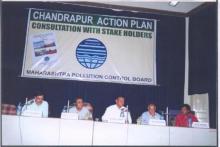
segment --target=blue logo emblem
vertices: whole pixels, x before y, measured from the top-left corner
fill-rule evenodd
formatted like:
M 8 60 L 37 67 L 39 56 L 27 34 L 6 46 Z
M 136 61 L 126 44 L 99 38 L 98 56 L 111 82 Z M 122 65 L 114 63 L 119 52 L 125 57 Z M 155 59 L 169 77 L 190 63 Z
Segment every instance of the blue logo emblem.
M 107 57 L 107 51 L 105 46 L 100 40 L 93 38 L 88 38 L 79 43 L 79 44 L 76 49 L 76 57 L 79 63 L 86 68 L 93 69 L 97 68 L 103 65 Z

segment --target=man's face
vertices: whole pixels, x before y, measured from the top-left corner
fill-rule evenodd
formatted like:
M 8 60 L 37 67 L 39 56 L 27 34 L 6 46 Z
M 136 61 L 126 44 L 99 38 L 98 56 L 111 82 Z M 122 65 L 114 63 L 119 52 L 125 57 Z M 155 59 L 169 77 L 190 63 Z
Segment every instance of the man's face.
M 43 95 L 39 96 L 35 96 L 35 103 L 38 105 L 42 104 L 44 97 Z
M 181 109 L 181 113 L 186 114 L 190 111 L 185 107 L 182 107 Z
M 83 100 L 81 99 L 77 99 L 76 102 L 76 108 L 78 109 L 82 109 L 83 107 Z
M 156 107 L 154 105 L 150 105 L 149 107 L 148 105 L 148 110 L 150 114 L 154 115 L 156 110 Z
M 125 101 L 123 97 L 120 97 L 116 99 L 116 104 L 120 109 L 123 105 L 124 106 Z

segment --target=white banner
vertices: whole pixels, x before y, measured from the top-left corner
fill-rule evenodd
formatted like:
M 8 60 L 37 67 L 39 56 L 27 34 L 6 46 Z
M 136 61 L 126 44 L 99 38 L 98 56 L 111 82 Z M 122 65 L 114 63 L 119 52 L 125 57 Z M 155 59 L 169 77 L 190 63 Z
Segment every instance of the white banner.
M 24 77 L 40 78 L 59 79 L 108 82 L 135 84 L 156 85 L 156 20 L 149 19 L 118 16 L 101 15 L 60 11 L 36 9 L 30 9 L 29 14 L 26 39 L 26 44 L 24 56 L 22 75 Z

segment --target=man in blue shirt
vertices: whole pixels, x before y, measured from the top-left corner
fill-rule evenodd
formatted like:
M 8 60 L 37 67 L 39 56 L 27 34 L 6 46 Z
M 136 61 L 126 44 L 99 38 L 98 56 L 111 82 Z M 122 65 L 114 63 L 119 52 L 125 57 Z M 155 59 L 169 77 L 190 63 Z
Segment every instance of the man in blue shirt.
M 22 110 L 23 114 L 24 112 L 29 110 L 30 111 L 40 112 L 42 115 L 42 117 L 48 117 L 48 102 L 44 100 L 44 95 L 43 93 L 38 91 L 38 92 L 35 93 L 34 98 L 35 99 L 30 100 L 26 103 L 27 104 L 23 106 Z
M 161 115 L 157 113 L 156 112 L 156 105 L 154 104 L 149 104 L 148 107 L 148 111 L 142 113 L 141 118 L 141 124 L 149 124 L 149 120 L 152 119 L 157 119 L 158 120 L 163 119 Z
M 79 120 L 92 120 L 92 113 L 85 107 L 84 106 L 84 102 L 82 98 L 81 97 L 77 97 L 75 101 L 75 106 L 73 106 L 73 107 L 69 109 L 69 113 L 77 113 L 79 118 Z

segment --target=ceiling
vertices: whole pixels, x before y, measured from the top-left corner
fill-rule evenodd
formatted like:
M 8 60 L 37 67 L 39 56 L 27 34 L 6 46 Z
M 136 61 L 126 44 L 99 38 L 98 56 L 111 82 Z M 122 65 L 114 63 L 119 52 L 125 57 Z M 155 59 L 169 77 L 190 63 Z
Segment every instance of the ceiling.
M 169 5 L 169 2 L 149 2 L 129 0 L 125 0 L 121 1 L 110 1 L 112 2 L 104 1 L 95 1 L 98 3 L 108 4 L 113 5 L 124 6 L 135 7 L 151 9 L 158 10 L 174 12 L 184 13 L 188 13 L 189 12 L 195 8 L 196 8 L 204 3 L 205 2 L 180 2 L 174 7 Z

